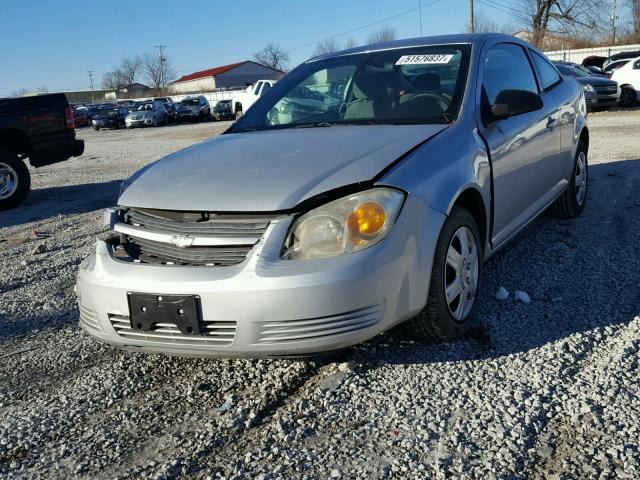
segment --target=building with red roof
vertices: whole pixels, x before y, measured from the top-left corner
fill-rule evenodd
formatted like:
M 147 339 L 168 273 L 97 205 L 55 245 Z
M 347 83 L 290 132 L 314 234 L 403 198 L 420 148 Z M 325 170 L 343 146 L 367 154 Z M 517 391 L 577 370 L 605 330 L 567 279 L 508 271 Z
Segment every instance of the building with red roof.
M 252 61 L 240 62 L 195 72 L 185 75 L 170 83 L 170 88 L 172 93 L 179 94 L 209 92 L 222 88 L 245 87 L 261 79 L 274 80 L 278 80 L 284 76 L 284 72 Z

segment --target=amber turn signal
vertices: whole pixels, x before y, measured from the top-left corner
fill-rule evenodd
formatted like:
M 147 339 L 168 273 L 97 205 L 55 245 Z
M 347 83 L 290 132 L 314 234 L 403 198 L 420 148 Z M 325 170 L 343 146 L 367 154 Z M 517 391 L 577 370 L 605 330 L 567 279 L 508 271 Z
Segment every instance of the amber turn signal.
M 352 238 L 369 237 L 378 233 L 383 229 L 386 219 L 386 213 L 383 207 L 379 204 L 375 202 L 366 202 L 359 205 L 354 212 L 349 215 L 347 223 Z

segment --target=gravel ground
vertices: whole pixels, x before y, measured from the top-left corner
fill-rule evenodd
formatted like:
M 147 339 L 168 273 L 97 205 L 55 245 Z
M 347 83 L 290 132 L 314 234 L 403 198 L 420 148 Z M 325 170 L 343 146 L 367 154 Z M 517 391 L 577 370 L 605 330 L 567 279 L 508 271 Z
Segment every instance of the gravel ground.
M 80 131 L 87 144 L 85 156 L 34 172 L 34 191 L 22 208 L 0 214 L 0 478 L 322 478 L 488 478 L 515 479 L 640 478 L 640 387 L 638 381 L 638 355 L 640 347 L 640 191 L 640 110 L 591 115 L 591 188 L 585 213 L 575 221 L 561 221 L 544 216 L 486 265 L 486 287 L 480 299 L 477 329 L 466 339 L 448 344 L 415 342 L 402 331 L 394 331 L 336 355 L 308 360 L 200 360 L 122 352 L 94 341 L 80 330 L 73 290 L 77 265 L 89 253 L 100 230 L 101 209 L 114 204 L 120 181 L 146 163 L 222 131 L 224 124 L 205 124 L 132 131 Z M 527 291 L 533 301 L 528 305 L 513 299 L 515 290 Z M 512 294 L 502 302 L 493 297 L 502 285 Z M 43 253 L 31 254 L 39 244 Z

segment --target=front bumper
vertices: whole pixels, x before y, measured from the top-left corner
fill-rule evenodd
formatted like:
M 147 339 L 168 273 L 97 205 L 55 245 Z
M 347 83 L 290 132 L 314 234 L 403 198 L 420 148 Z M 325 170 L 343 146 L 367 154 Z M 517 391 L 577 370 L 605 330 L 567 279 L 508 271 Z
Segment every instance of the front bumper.
M 125 122 L 126 127 L 130 128 L 140 126 L 149 126 L 153 125 L 153 118 L 144 118 L 142 119 L 126 119 Z
M 105 342 L 125 349 L 192 356 L 242 357 L 304 355 L 340 349 L 363 341 L 418 313 L 425 305 L 433 253 L 444 215 L 408 198 L 393 230 L 385 240 L 371 248 L 352 254 L 319 260 L 283 261 L 278 256 L 291 219 L 287 218 L 272 222 L 265 234 L 243 263 L 226 267 L 188 267 L 127 263 L 114 259 L 106 242 L 98 240 L 95 252 L 80 265 L 76 289 L 80 308 L 80 324 L 89 334 Z M 217 338 L 168 334 L 160 336 L 125 329 L 129 318 L 128 292 L 159 294 L 199 295 L 202 318 L 208 325 L 225 325 L 226 330 Z

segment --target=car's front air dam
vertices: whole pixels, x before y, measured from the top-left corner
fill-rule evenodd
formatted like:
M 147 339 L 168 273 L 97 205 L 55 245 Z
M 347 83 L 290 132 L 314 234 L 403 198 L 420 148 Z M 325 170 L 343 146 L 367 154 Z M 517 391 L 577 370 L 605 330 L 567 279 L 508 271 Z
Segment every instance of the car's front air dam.
M 426 300 L 431 260 L 444 215 L 427 208 L 417 202 L 407 201 L 394 229 L 384 241 L 361 252 L 320 260 L 288 261 L 279 259 L 279 250 L 291 220 L 274 222 L 265 233 L 266 241 L 256 246 L 244 263 L 226 267 L 200 267 L 164 266 L 123 262 L 114 259 L 107 244 L 99 240 L 94 254 L 80 265 L 77 286 L 82 326 L 90 334 L 106 342 L 123 348 L 192 356 L 258 356 L 303 355 L 339 349 L 361 342 L 416 314 L 423 308 Z M 129 315 L 127 292 L 194 295 L 200 296 L 202 319 L 214 331 L 224 332 L 216 339 L 187 338 L 170 334 L 165 338 L 146 337 L 126 329 Z M 124 328 L 118 336 L 115 328 Z

